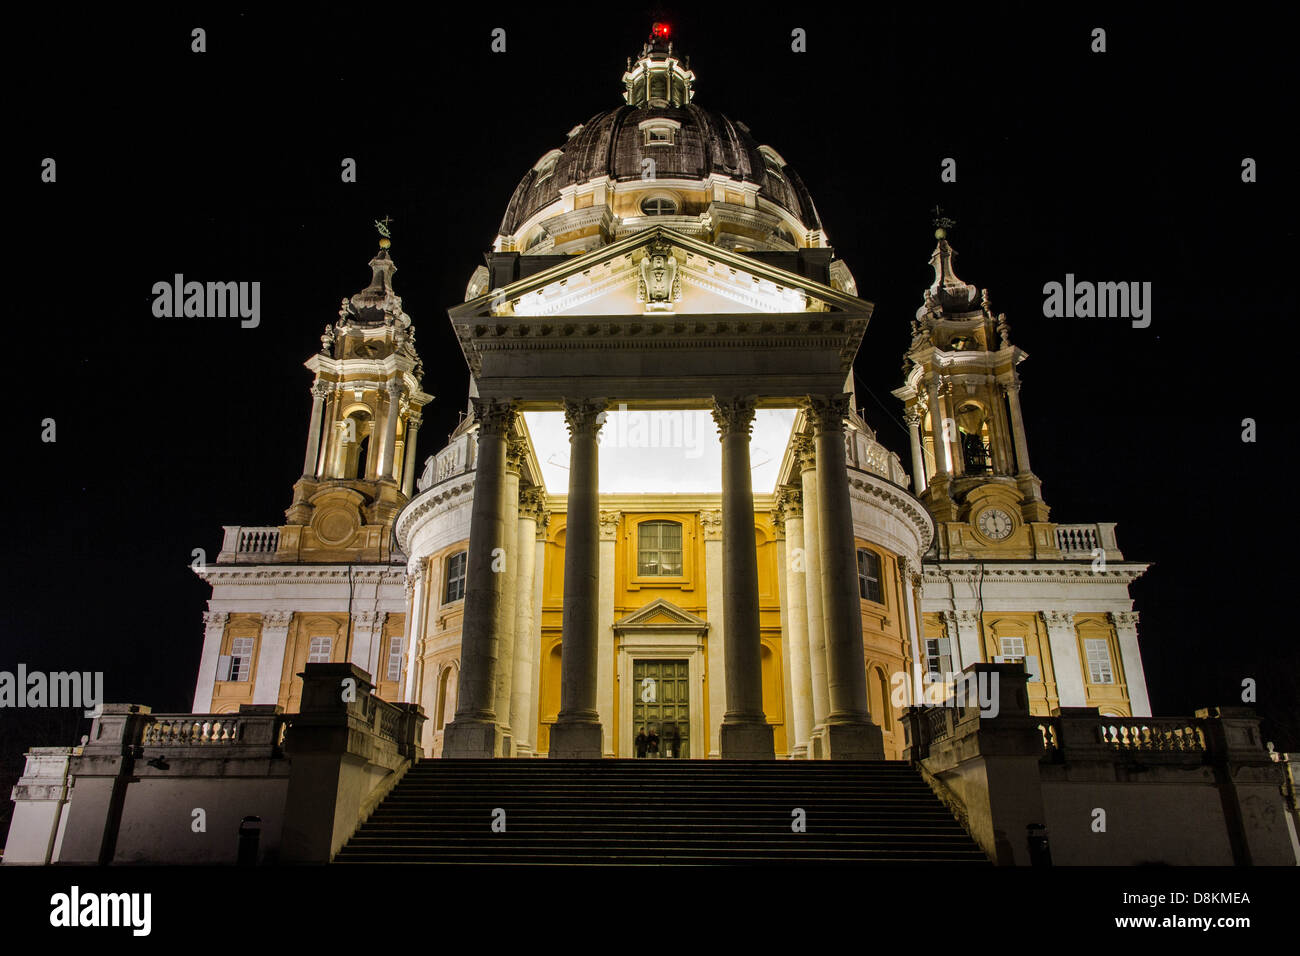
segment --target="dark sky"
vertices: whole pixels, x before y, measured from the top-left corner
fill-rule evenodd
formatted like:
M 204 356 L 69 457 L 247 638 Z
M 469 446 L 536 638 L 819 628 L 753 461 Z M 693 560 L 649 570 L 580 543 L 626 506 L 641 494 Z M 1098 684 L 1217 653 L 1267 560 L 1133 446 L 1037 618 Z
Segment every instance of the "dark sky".
M 300 469 L 310 404 L 307 360 L 342 299 L 368 284 L 376 217 L 393 216 L 396 285 L 415 324 L 435 405 L 425 413 L 420 457 L 437 450 L 465 403 L 467 374 L 444 310 L 460 301 L 521 175 L 576 124 L 620 103 L 620 74 L 656 19 L 667 19 L 698 75 L 697 102 L 745 122 L 802 173 L 835 247 L 876 309 L 857 362 L 860 404 L 882 441 L 907 458 L 907 439 L 894 398 L 911 318 L 929 281 L 933 205 L 953 216 L 959 275 L 989 293 L 1031 358 L 1021 367 L 1030 452 L 1057 521 L 1116 521 L 1124 556 L 1154 564 L 1134 590 L 1151 701 L 1158 715 L 1239 701 L 1242 678 L 1256 678 L 1267 737 L 1298 750 L 1295 621 L 1283 598 L 1284 506 L 1291 502 L 1289 373 L 1270 359 L 1293 345 L 1295 165 L 1289 142 L 1292 78 L 1279 15 L 1141 13 L 1092 5 L 1074 12 L 1021 5 L 889 13 L 848 6 L 690 4 L 678 9 L 627 4 L 514 13 L 497 4 L 412 18 L 379 4 L 278 20 L 262 13 L 87 19 L 13 21 L 8 142 L 14 208 L 8 286 L 13 449 L 5 475 L 9 548 L 4 549 L 0 668 L 105 670 L 107 699 L 183 711 L 191 703 L 208 589 L 188 570 L 194 547 L 215 558 L 223 524 L 279 524 Z M 1153 325 L 1140 331 L 1121 319 L 1042 319 L 1042 285 L 1070 272 L 1083 279 L 1153 283 Z M 244 330 L 236 320 L 153 318 L 151 286 L 179 272 L 196 279 L 262 282 L 262 325 Z M 78 731 L 29 729 L 5 712 L 0 747 L 9 763 L 25 743 L 69 743 Z M 1108 29 L 1108 53 L 1089 53 L 1092 27 Z M 208 53 L 190 53 L 191 27 L 207 28 Z M 340 183 L 342 157 L 358 160 L 359 183 Z M 43 157 L 57 158 L 57 183 L 38 182 Z M 942 158 L 957 159 L 958 183 L 940 183 Z M 1241 183 L 1242 157 L 1257 159 L 1259 182 Z M 507 29 L 507 53 L 490 53 L 490 31 Z M 1241 442 L 1242 418 L 1258 420 L 1259 442 Z M 793 28 L 806 29 L 808 53 L 790 52 Z M 57 420 L 57 443 L 39 440 L 45 417 Z

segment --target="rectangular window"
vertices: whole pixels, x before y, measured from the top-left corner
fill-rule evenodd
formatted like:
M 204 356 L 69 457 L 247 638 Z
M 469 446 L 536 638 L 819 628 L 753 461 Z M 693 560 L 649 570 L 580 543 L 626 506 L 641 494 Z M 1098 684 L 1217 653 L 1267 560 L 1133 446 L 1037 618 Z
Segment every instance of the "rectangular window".
M 400 681 L 402 662 L 402 635 L 391 635 L 389 641 L 387 671 L 387 681 Z
M 1090 682 L 1096 684 L 1114 684 L 1114 678 L 1110 653 L 1107 639 L 1085 639 L 1085 646 Z
M 249 681 L 250 675 L 254 644 L 254 638 L 248 637 L 232 638 L 231 645 L 231 659 L 228 679 L 232 681 Z
M 462 551 L 450 557 L 447 562 L 447 573 L 444 604 L 464 598 L 466 582 L 467 552 Z
M 307 663 L 323 663 L 330 662 L 332 649 L 332 638 L 325 636 L 311 637 Z
M 682 525 L 676 522 L 650 521 L 641 523 L 638 527 L 638 575 L 679 577 L 683 574 L 682 551 Z
M 857 556 L 860 597 L 878 604 L 883 604 L 883 593 L 881 583 L 881 565 L 879 556 L 873 551 L 868 549 L 858 549 Z
M 1025 657 L 1025 641 L 1023 637 L 1003 637 L 1000 642 L 1001 650 L 1001 655 L 1004 659 L 1023 660 Z

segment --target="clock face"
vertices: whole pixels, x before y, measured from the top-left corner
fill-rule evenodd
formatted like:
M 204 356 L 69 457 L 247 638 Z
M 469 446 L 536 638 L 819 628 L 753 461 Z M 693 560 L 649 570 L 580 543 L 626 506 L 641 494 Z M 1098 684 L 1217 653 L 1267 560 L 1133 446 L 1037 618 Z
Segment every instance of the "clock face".
M 977 522 L 979 530 L 988 538 L 994 540 L 1000 540 L 1006 538 L 1011 533 L 1013 525 L 1011 518 L 1006 512 L 996 508 L 989 508 L 981 513 Z

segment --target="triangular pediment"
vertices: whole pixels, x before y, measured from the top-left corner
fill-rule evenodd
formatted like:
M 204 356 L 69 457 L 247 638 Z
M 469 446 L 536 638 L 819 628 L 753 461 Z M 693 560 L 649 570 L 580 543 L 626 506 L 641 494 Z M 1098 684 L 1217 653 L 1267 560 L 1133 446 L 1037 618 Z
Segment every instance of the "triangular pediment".
M 623 618 L 614 624 L 615 631 L 631 628 L 641 629 L 658 628 L 671 629 L 708 630 L 708 622 L 698 616 L 679 607 L 664 598 L 659 598 Z
M 653 227 L 494 290 L 490 290 L 449 311 L 454 323 L 497 317 L 726 315 L 858 312 L 871 307 L 858 298 L 798 274 L 664 227 Z

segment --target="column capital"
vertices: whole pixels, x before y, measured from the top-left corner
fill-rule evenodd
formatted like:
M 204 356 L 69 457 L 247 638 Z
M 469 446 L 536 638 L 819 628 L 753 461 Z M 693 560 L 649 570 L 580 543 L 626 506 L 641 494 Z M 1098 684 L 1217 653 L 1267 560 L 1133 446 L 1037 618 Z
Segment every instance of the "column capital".
M 523 464 L 527 456 L 527 443 L 521 439 L 511 439 L 507 441 L 506 460 L 506 468 L 507 472 L 517 477 L 522 475 Z
M 850 396 L 846 393 L 831 395 L 808 395 L 803 402 L 803 407 L 808 418 L 818 432 L 838 432 L 842 430 L 844 420 L 848 415 L 850 407 Z
M 756 400 L 752 396 L 720 398 L 715 397 L 712 402 L 712 415 L 722 437 L 741 430 L 747 435 L 751 433 L 756 407 Z
M 204 624 L 205 628 L 212 627 L 224 627 L 229 618 L 229 613 L 222 611 L 204 611 L 203 616 Z
M 722 516 L 721 511 L 700 511 L 699 518 L 704 540 L 721 540 L 722 534 Z
M 906 407 L 904 411 L 904 422 L 911 428 L 919 427 L 921 422 L 920 401 Z
M 521 519 L 526 518 L 536 521 L 540 521 L 545 510 L 545 494 L 539 486 L 529 485 L 520 488 L 518 514 Z
M 807 435 L 795 435 L 791 441 L 792 453 L 801 472 L 815 469 L 817 465 L 814 439 Z
M 422 424 L 422 416 L 419 412 L 412 409 L 407 412 L 406 417 L 408 430 L 417 430 Z
M 322 381 L 318 380 L 312 384 L 310 391 L 314 399 L 325 399 L 331 396 L 336 391 L 336 384 L 332 382 Z
M 581 434 L 597 435 L 605 420 L 608 403 L 605 399 L 586 400 L 578 400 L 562 399 L 565 419 L 571 438 Z
M 294 612 L 292 610 L 278 609 L 261 612 L 261 620 L 263 627 L 276 628 L 287 628 L 292 620 Z
M 799 518 L 803 517 L 803 499 L 801 486 L 796 484 L 788 484 L 780 486 L 777 495 L 778 509 L 782 514 L 784 519 Z
M 1127 611 L 1123 612 L 1109 612 L 1108 616 L 1113 626 L 1117 628 L 1124 627 L 1136 627 L 1139 620 L 1139 613 L 1134 611 Z
M 1045 623 L 1049 628 L 1056 627 L 1068 627 L 1073 628 L 1074 624 L 1074 615 L 1072 612 L 1052 610 L 1041 612 Z
M 471 400 L 475 419 L 479 422 L 480 435 L 506 436 L 513 428 L 517 411 L 515 402 L 501 400 L 472 398 Z
M 615 511 L 601 511 L 599 514 L 599 523 L 600 529 L 599 538 L 603 541 L 616 541 L 618 525 L 621 518 L 621 512 Z

